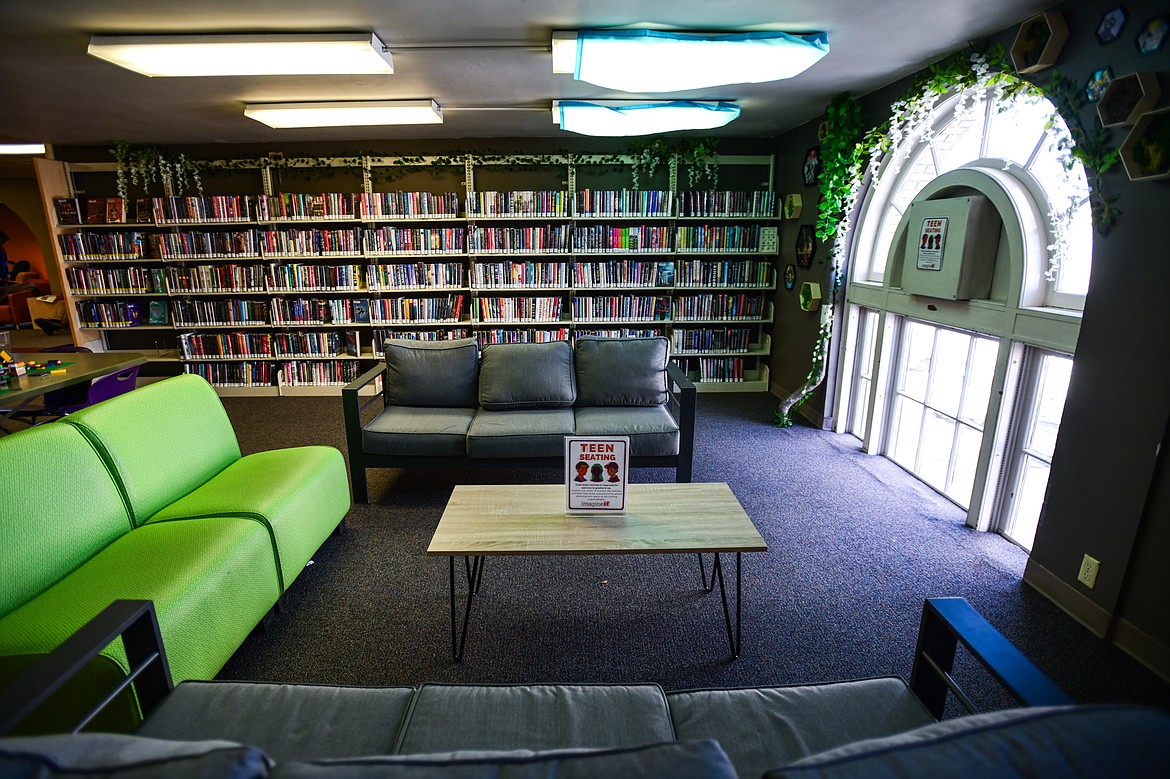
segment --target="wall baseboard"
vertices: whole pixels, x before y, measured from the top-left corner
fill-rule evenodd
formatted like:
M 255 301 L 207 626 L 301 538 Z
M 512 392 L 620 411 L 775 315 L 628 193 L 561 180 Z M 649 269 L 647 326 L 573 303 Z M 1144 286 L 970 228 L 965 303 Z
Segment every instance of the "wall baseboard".
M 1100 638 L 1106 638 L 1113 623 L 1113 615 L 1099 606 L 1072 586 L 1030 558 L 1025 569 L 1023 580 Z
M 1113 643 L 1165 681 L 1170 683 L 1170 648 L 1155 639 L 1123 618 L 1116 620 L 1112 637 Z

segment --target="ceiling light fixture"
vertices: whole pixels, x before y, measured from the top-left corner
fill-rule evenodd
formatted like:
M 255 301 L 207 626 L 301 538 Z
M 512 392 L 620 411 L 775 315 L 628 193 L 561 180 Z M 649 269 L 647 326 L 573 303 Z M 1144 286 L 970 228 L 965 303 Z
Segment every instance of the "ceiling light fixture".
M 209 76 L 390 74 L 394 72 L 391 53 L 377 36 L 370 33 L 325 33 L 321 34 L 254 34 L 119 36 L 92 35 L 87 53 L 148 76 Z
M 740 107 L 733 102 L 719 101 L 657 101 L 559 100 L 553 102 L 553 121 L 566 131 L 593 136 L 630 136 L 660 133 L 680 130 L 711 129 L 723 126 L 740 116 Z
M 0 155 L 34 155 L 43 154 L 47 151 L 45 144 L 39 143 L 0 143 Z
M 421 100 L 283 103 L 261 104 L 246 104 L 244 115 L 277 129 L 293 128 L 425 124 L 441 124 L 443 120 L 442 112 L 435 100 Z
M 651 30 L 610 30 L 555 31 L 552 39 L 553 73 L 572 73 L 576 79 L 599 86 L 628 92 L 661 93 L 741 83 L 759 83 L 794 77 L 814 64 L 829 52 L 827 33 L 792 34 L 775 31 L 732 33 L 682 33 Z

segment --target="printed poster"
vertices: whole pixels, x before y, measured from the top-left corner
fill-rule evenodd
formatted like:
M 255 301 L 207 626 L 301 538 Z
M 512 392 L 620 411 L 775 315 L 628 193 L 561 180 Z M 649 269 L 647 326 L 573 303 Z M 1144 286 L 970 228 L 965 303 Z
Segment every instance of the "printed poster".
M 566 514 L 622 514 L 626 512 L 629 438 L 625 436 L 566 436 L 565 441 L 565 452 Z
M 942 254 L 948 223 L 948 217 L 924 218 L 918 240 L 917 270 L 940 271 Z

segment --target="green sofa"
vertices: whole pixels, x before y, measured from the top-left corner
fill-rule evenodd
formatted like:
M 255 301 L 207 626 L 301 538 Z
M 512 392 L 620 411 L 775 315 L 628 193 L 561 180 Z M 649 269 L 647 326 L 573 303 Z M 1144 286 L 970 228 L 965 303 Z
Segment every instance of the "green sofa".
M 12 679 L 118 598 L 154 600 L 174 679 L 212 679 L 256 625 L 270 613 L 324 540 L 340 525 L 351 504 L 343 455 L 332 447 L 301 447 L 242 455 L 230 421 L 214 390 L 201 378 L 187 374 L 151 384 L 59 420 L 0 438 L 0 555 L 0 683 Z M 93 687 L 127 672 L 126 655 L 117 641 L 84 669 L 74 684 Z M 49 727 L 68 711 L 79 696 L 64 690 L 29 728 Z M 112 721 L 137 717 L 131 700 L 105 714 Z

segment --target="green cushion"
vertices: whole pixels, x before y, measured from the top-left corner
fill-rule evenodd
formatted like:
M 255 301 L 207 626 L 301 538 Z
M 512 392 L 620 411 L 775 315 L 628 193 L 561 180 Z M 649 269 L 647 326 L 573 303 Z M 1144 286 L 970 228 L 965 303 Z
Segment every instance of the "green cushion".
M 70 415 L 62 421 L 80 428 L 103 454 L 120 480 L 130 503 L 135 523 L 140 524 L 177 498 L 190 492 L 240 458 L 240 451 L 233 428 L 214 389 L 202 377 L 186 374 L 147 385 Z
M 97 452 L 77 429 L 62 424 L 43 425 L 0 438 L 0 497 L 0 617 L 11 612 L 45 590 L 122 535 L 130 531 L 132 523 L 115 484 Z
M 577 406 L 653 406 L 665 404 L 669 398 L 666 369 L 669 352 L 669 341 L 663 337 L 639 338 L 607 338 L 592 336 L 578 337 L 574 351 L 578 389 Z
M 0 739 L 0 775 L 47 778 L 58 776 L 76 779 L 118 777 L 130 779 L 258 779 L 269 775 L 272 762 L 257 749 L 233 743 L 214 741 L 199 742 L 159 741 L 129 736 L 100 733 L 84 733 L 75 735 L 59 735 L 13 739 Z
M 279 764 L 292 760 L 320 760 L 345 757 L 391 754 L 406 711 L 416 691 L 411 687 L 365 688 L 357 687 L 236 682 L 205 682 L 189 681 L 179 685 L 137 730 L 136 735 L 160 739 L 204 740 L 225 739 L 258 747 Z
M 268 533 L 257 522 L 236 518 L 209 518 L 196 520 L 153 523 L 127 533 L 47 591 L 0 620 L 0 655 L 32 655 L 50 652 L 115 599 L 138 599 L 154 601 L 174 681 L 213 678 L 278 598 L 278 581 Z M 120 641 L 113 643 L 102 653 L 125 671 L 127 667 Z M 6 667 L 7 657 L 0 657 L 0 677 L 9 677 L 10 669 L 24 662 L 18 659 Z
M 190 517 L 223 516 L 247 517 L 261 524 L 272 539 L 272 554 L 279 561 L 282 590 L 290 586 L 323 542 L 342 520 L 351 506 L 347 474 L 343 458 L 338 450 L 323 445 L 272 450 L 251 454 L 233 463 L 206 483 L 167 506 L 149 519 L 149 523 Z
M 572 406 L 577 396 L 572 349 L 566 340 L 542 343 L 516 344 L 492 344 L 484 347 L 480 370 L 479 391 L 479 405 L 490 411 L 502 411 L 518 409 L 552 409 Z
M 385 405 L 425 407 L 466 407 L 473 408 L 477 407 L 478 347 L 475 339 L 460 339 L 436 342 L 402 339 L 390 339 L 385 342 L 384 351 L 387 368 L 384 379 Z
M 758 777 L 764 772 L 805 756 L 857 740 L 900 733 L 934 721 L 902 679 L 890 677 L 850 682 L 784 687 L 686 691 L 669 693 L 667 697 L 675 730 L 680 739 L 714 738 L 722 745 L 740 776 Z
M 397 752 L 401 754 L 463 750 L 545 749 L 627 747 L 675 740 L 667 704 L 661 688 L 654 684 L 622 685 L 454 685 L 426 684 L 421 687 L 410 712 Z

